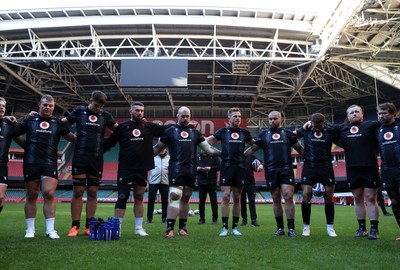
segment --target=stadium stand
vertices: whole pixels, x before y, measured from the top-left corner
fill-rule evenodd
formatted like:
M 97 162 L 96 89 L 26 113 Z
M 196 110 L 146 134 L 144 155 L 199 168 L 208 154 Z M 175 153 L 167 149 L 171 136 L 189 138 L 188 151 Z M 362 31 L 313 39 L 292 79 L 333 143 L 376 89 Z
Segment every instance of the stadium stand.
M 14 159 L 16 160 L 10 160 L 8 164 L 9 176 L 9 178 L 10 182 L 14 180 L 22 180 L 23 178 L 23 164 L 22 160 L 18 160 Z
M 72 197 L 72 190 L 56 190 L 56 194 L 55 195 L 58 200 L 62 202 L 70 202 Z
M 114 146 L 116 147 L 111 148 L 110 151 L 105 152 L 103 158 L 104 158 L 104 162 L 118 162 L 119 148 L 119 144 L 118 144 Z
M 118 166 L 118 162 L 104 162 L 103 173 L 103 175 L 102 180 L 104 186 L 105 182 L 104 184 L 105 181 L 110 181 L 116 183 Z
M 199 203 L 199 193 L 195 191 L 192 193 L 191 199 L 190 197 L 190 202 L 193 203 Z M 221 202 L 220 200 L 219 202 Z
M 301 178 L 303 167 L 303 163 L 297 163 L 294 169 L 295 178 L 297 182 L 299 182 Z
M 334 168 L 335 178 L 338 180 L 345 180 L 346 178 L 346 165 L 344 160 L 340 161 L 335 162 L 333 168 Z
M 13 189 L 7 189 L 7 191 L 5 195 L 7 203 L 8 202 L 23 202 L 25 199 L 25 190 L 17 189 L 19 190 Z

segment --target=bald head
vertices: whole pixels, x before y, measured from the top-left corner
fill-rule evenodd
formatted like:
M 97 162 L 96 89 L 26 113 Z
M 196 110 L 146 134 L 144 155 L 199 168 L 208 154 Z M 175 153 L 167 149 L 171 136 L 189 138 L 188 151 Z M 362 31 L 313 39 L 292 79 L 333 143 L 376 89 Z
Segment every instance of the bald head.
M 178 110 L 178 114 L 187 113 L 191 114 L 190 113 L 190 109 L 188 107 L 184 106 L 180 107 Z
M 276 129 L 281 128 L 282 126 L 282 121 L 283 121 L 282 117 L 282 113 L 278 111 L 271 111 L 268 116 L 269 124 L 271 128 Z
M 190 122 L 191 118 L 191 113 L 189 108 L 184 106 L 182 107 L 180 107 L 177 114 L 178 121 L 178 125 L 184 126 L 188 126 Z

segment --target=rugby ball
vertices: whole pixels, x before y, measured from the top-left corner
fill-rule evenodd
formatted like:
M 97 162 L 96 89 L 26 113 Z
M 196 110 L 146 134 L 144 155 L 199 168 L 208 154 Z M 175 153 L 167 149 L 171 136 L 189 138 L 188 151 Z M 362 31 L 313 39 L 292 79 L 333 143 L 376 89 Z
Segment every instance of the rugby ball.
M 313 195 L 314 195 L 318 197 L 322 196 L 325 192 L 325 186 L 320 183 L 318 183 L 313 186 L 312 191 Z
M 252 167 L 253 171 L 260 172 L 258 171 L 262 171 L 261 170 L 260 166 L 262 165 L 260 161 L 257 159 L 255 159 L 252 163 Z

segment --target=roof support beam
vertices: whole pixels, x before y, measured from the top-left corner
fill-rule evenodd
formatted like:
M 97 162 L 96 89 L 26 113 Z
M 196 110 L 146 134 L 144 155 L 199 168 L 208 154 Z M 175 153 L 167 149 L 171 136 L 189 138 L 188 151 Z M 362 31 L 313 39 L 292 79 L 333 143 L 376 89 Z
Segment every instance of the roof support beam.
M 357 63 L 348 63 L 346 62 L 345 64 L 363 73 L 391 86 L 396 88 L 400 91 L 400 74 L 398 73 L 390 73 L 388 69 L 386 68 L 371 64 Z
M 168 90 L 166 90 L 167 96 L 169 100 L 171 106 L 172 112 L 172 116 L 174 115 L 175 111 L 175 107 L 172 95 L 170 94 Z
M 313 43 L 294 39 L 259 37 L 226 36 L 213 34 L 196 35 L 190 34 L 167 34 L 161 35 L 153 32 L 146 34 L 116 35 L 98 35 L 93 26 L 83 35 L 74 37 L 64 36 L 45 38 L 39 38 L 33 30 L 29 30 L 30 39 L 0 40 L 0 54 L 3 60 L 25 60 L 29 59 L 36 60 L 97 60 L 137 58 L 146 58 L 150 59 L 159 58 L 183 58 L 191 60 L 231 60 L 284 61 L 301 62 L 316 59 L 318 55 L 308 49 Z M 247 53 L 242 55 L 243 47 Z M 152 25 L 152 30 L 157 26 Z
M 294 90 L 288 99 L 287 98 L 282 107 L 282 110 L 286 109 L 286 108 L 293 99 L 298 94 L 300 90 L 305 84 L 309 79 L 311 75 L 317 66 L 323 58 L 330 47 L 337 37 L 345 27 L 348 22 L 355 13 L 364 2 L 363 0 L 344 0 L 337 8 L 322 32 L 320 36 L 321 38 L 321 42 L 318 55 L 317 60 L 312 63 L 308 70 L 304 74 L 303 78 L 299 81 Z
M 346 100 L 349 99 L 359 98 L 366 95 L 376 96 L 376 91 L 375 87 L 368 84 L 359 78 L 349 71 L 341 67 L 334 63 L 322 62 L 316 69 L 316 70 L 332 77 L 338 82 L 342 85 L 342 89 L 330 89 L 335 90 L 336 94 L 342 95 Z M 383 99 L 388 100 L 388 97 L 381 93 L 378 93 L 378 96 Z
M 113 61 L 105 61 L 104 63 L 110 77 L 114 82 L 121 95 L 122 95 L 129 105 L 132 103 L 133 99 L 129 94 L 128 96 L 120 86 L 120 74 L 117 67 L 116 66 Z
M 35 87 L 26 80 L 21 76 L 16 73 L 15 71 L 10 68 L 2 61 L 0 61 L 0 66 L 10 74 L 13 76 L 23 84 L 37 94 L 41 96 L 45 95 L 45 93 Z M 58 102 L 57 100 L 56 105 L 65 111 L 69 110 L 68 109 L 68 106 L 64 106 L 59 100 Z M 33 75 L 32 73 L 31 75 Z

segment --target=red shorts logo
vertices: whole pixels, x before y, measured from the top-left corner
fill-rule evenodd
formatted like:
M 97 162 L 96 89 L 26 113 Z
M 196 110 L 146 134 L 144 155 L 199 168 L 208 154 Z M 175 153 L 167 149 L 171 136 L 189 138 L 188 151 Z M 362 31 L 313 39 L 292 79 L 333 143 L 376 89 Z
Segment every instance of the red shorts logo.
M 272 139 L 276 140 L 280 139 L 281 135 L 280 137 L 280 134 L 276 133 L 272 135 Z
M 89 117 L 89 121 L 93 123 L 97 121 L 97 117 L 94 115 L 90 115 Z
M 43 129 L 48 129 L 50 126 L 51 125 L 47 122 L 44 121 L 40 123 L 40 128 Z
M 132 131 L 132 135 L 135 137 L 139 137 L 141 135 L 141 131 L 137 129 L 135 129 Z
M 355 134 L 359 132 L 359 128 L 356 126 L 352 126 L 350 129 L 350 133 Z
M 231 134 L 231 138 L 237 140 L 239 138 L 239 134 L 235 132 Z
M 190 137 L 189 136 L 188 132 L 184 131 L 182 131 L 180 135 L 181 135 L 181 137 L 186 139 L 186 138 Z

